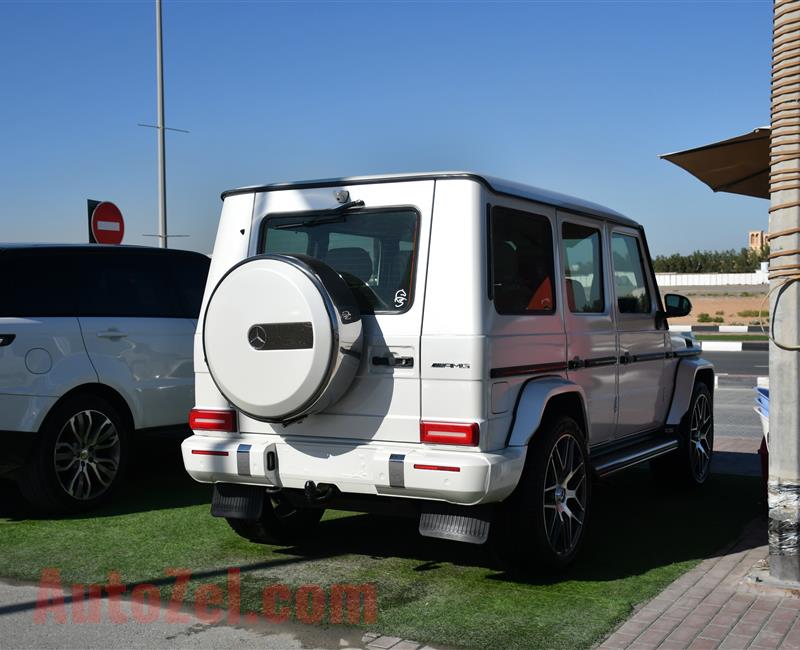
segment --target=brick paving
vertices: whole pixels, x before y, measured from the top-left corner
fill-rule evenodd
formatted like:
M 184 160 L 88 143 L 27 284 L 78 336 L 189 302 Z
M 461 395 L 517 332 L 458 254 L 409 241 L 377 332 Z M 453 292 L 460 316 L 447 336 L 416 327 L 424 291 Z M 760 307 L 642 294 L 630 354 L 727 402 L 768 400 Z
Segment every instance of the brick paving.
M 368 650 L 437 650 L 432 646 L 424 645 L 417 642 L 408 640 L 403 640 L 398 637 L 387 636 L 374 633 L 366 633 L 362 639 Z
M 656 597 L 642 606 L 623 624 L 598 646 L 601 650 L 624 649 L 639 650 L 659 648 L 665 650 L 717 648 L 735 650 L 800 649 L 800 598 L 792 597 L 789 591 L 772 588 L 760 588 L 748 576 L 757 564 L 763 568 L 767 555 L 766 520 L 757 520 L 751 524 L 740 539 L 716 557 L 705 559 L 694 569 L 677 579 Z M 714 450 L 742 455 L 743 466 L 752 467 L 752 456 L 761 440 L 740 438 L 717 438 Z

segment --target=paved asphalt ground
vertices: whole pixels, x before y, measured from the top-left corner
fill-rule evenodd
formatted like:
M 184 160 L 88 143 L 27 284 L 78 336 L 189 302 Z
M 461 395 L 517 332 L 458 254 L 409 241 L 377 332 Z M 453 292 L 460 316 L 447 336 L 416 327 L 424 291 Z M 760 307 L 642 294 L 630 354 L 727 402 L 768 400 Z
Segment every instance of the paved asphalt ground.
M 758 376 L 768 376 L 768 351 L 743 351 L 741 352 L 704 352 L 702 356 L 712 362 L 720 379 L 720 385 L 715 392 L 715 436 L 720 437 L 755 438 L 759 439 L 763 436 L 759 418 L 753 410 L 755 394 L 752 389 L 756 384 Z

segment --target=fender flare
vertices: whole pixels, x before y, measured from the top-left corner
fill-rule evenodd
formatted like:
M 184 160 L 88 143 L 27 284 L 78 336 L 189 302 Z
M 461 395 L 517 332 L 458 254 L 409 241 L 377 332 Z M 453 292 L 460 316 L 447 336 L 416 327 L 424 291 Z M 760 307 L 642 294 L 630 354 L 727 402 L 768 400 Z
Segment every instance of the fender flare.
M 590 437 L 590 423 L 586 411 L 586 398 L 582 387 L 561 377 L 554 376 L 530 379 L 521 387 L 507 441 L 507 447 L 526 446 L 539 428 L 549 401 L 558 395 L 571 394 L 576 394 L 580 400 L 587 441 Z
M 699 358 L 685 358 L 680 360 L 676 371 L 674 388 L 672 400 L 665 425 L 671 427 L 680 425 L 683 418 L 689 408 L 697 375 L 702 371 L 710 371 L 713 378 L 709 387 L 713 395 L 714 387 L 714 371 L 713 364 L 707 360 Z

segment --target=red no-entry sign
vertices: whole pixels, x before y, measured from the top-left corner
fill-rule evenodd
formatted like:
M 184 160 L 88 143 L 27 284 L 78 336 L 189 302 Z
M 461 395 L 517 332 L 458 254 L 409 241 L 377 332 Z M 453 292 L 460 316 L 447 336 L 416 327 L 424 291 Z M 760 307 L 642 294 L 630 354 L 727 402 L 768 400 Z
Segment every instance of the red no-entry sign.
M 90 222 L 90 242 L 102 244 L 112 244 L 116 245 L 122 242 L 124 235 L 124 221 L 121 212 L 117 206 L 110 202 L 104 201 L 96 204 L 91 211 Z

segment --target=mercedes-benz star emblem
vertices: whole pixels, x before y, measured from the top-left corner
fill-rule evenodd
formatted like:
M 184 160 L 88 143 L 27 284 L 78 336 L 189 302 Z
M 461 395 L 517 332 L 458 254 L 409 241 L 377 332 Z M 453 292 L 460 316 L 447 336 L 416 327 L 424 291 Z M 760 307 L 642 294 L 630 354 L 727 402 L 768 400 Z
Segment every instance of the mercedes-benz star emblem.
M 266 347 L 267 341 L 267 334 L 265 328 L 261 325 L 253 325 L 248 332 L 248 341 L 251 346 L 252 347 L 257 350 L 262 350 Z

